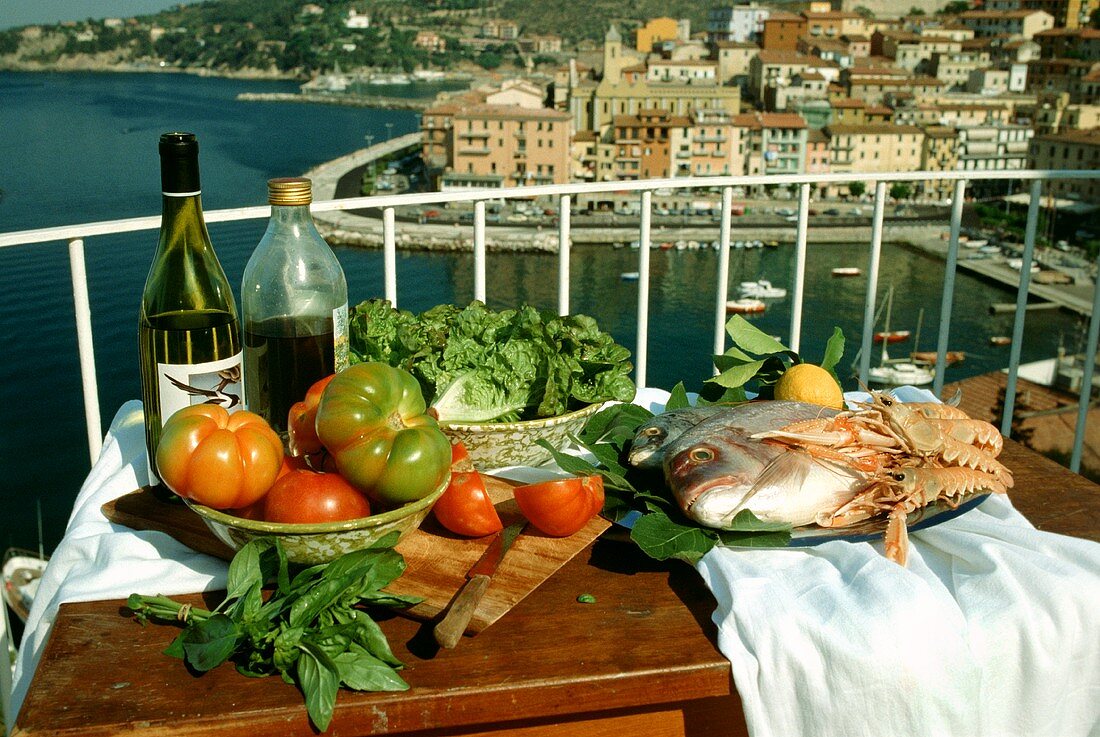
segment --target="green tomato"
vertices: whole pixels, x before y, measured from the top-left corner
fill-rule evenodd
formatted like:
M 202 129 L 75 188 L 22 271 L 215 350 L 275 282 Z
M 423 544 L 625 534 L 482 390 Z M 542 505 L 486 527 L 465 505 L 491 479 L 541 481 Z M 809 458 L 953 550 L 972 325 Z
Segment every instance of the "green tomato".
M 406 371 L 378 362 L 354 364 L 340 373 L 325 387 L 317 410 L 316 427 L 318 438 L 332 456 L 340 473 L 351 484 L 372 499 L 386 506 L 397 506 L 423 498 L 439 487 L 448 477 L 451 459 L 451 445 L 434 418 L 426 413 L 426 406 L 420 386 L 414 377 Z

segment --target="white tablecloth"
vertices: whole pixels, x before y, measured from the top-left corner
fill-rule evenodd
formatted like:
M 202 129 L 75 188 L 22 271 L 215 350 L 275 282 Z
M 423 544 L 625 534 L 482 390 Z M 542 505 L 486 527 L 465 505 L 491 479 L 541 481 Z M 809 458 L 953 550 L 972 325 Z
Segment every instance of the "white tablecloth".
M 1063 737 L 1100 734 L 1100 544 L 1037 531 L 1003 498 L 992 497 L 976 509 L 940 526 L 912 534 L 909 567 L 904 569 L 882 557 L 881 544 L 834 542 L 811 548 L 772 550 L 714 549 L 697 567 L 717 600 L 718 647 L 729 660 L 753 737 L 833 735 L 1017 735 Z M 30 613 L 16 669 L 9 729 L 20 706 L 61 603 L 125 597 L 134 592 L 171 595 L 225 588 L 226 562 L 196 553 L 162 533 L 131 530 L 106 521 L 100 506 L 147 483 L 141 404 L 135 400 L 122 406 L 111 425 L 102 452 L 78 496 L 65 535 L 52 556 Z M 658 412 L 668 393 L 643 389 L 636 402 Z

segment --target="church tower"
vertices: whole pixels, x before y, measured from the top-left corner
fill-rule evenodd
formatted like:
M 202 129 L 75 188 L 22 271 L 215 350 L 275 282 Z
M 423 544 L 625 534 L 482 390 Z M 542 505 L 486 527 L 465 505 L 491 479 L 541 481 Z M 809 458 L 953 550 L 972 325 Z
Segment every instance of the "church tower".
M 621 79 L 621 71 L 624 66 L 624 62 L 622 50 L 622 37 L 616 26 L 613 23 L 605 35 L 604 44 L 603 79 L 605 83 L 617 84 Z

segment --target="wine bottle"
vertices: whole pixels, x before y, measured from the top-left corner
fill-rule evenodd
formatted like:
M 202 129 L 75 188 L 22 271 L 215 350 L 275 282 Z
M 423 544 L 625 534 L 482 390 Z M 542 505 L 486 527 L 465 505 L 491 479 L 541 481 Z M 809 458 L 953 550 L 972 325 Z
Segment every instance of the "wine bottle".
M 264 417 L 281 435 L 286 435 L 288 412 L 294 403 L 302 400 L 313 382 L 348 366 L 348 302 L 346 282 L 340 263 L 314 225 L 310 212 L 312 198 L 311 181 L 306 178 L 279 178 L 268 181 L 271 215 L 267 229 L 245 267 L 242 284 L 242 314 L 244 329 L 244 378 L 248 409 Z
M 233 294 L 210 240 L 201 208 L 197 139 L 193 133 L 174 132 L 161 135 L 159 142 L 163 208 L 159 240 L 141 297 L 139 343 L 146 439 L 152 483 L 157 483 L 155 456 L 163 424 L 177 410 L 193 404 L 219 404 L 231 412 L 244 407 L 239 321 Z

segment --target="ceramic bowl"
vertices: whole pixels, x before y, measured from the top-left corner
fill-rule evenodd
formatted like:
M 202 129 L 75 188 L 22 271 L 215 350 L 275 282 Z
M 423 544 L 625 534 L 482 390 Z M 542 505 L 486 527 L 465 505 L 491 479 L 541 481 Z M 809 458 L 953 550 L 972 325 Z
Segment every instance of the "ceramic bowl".
M 508 423 L 463 424 L 459 423 L 441 423 L 441 428 L 451 439 L 463 442 L 475 467 L 480 470 L 519 465 L 536 466 L 551 460 L 551 453 L 535 442 L 542 439 L 559 448 L 567 444 L 569 435 L 579 433 L 588 419 L 602 407 L 598 402 L 556 417 Z
M 372 516 L 346 521 L 315 524 L 274 523 L 240 518 L 185 500 L 188 506 L 199 515 L 215 536 L 234 550 L 238 550 L 251 540 L 261 537 L 277 537 L 291 562 L 311 565 L 330 561 L 346 553 L 368 547 L 384 536 L 396 530 L 400 533 L 400 539 L 419 527 L 449 483 L 449 477 L 426 498 Z

